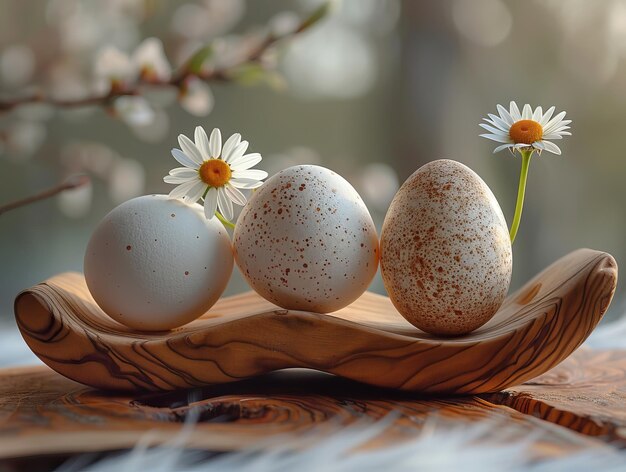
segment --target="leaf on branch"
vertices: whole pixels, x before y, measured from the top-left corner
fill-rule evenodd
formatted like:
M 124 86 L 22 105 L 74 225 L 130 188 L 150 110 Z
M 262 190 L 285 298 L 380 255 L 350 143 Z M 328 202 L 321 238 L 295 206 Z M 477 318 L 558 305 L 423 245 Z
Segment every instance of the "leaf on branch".
M 241 85 L 254 85 L 264 81 L 268 71 L 261 65 L 257 63 L 246 63 L 233 68 L 229 73 L 230 77 Z
M 205 62 L 212 56 L 214 51 L 212 45 L 208 45 L 201 48 L 193 54 L 186 64 L 185 69 L 192 74 L 196 74 L 200 73 Z
M 286 87 L 286 82 L 283 76 L 275 70 L 265 68 L 261 65 L 257 63 L 247 63 L 236 67 L 229 72 L 229 78 L 243 86 L 252 86 L 262 84 L 266 85 L 275 90 L 284 90 Z
M 305 30 L 309 28 L 325 17 L 330 12 L 331 6 L 331 1 L 326 1 L 315 10 L 306 18 L 303 21 L 299 29 L 300 32 Z

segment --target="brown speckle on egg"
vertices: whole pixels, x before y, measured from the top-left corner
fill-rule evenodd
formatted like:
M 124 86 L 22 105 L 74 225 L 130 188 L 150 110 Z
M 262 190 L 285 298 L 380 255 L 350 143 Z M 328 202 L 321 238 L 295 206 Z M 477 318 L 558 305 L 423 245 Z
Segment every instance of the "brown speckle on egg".
M 367 209 L 355 190 L 345 179 L 323 167 L 304 165 L 291 167 L 276 174 L 254 193 L 240 215 L 233 236 L 235 259 L 248 283 L 264 298 L 284 308 L 321 312 L 335 311 L 351 303 L 365 291 L 376 271 L 378 263 L 378 241 L 375 227 Z
M 499 206 L 488 186 L 468 167 L 452 160 L 437 160 L 429 163 L 419 169 L 405 182 L 394 198 L 385 219 L 381 236 L 381 272 L 385 286 L 392 301 L 400 313 L 415 326 L 429 333 L 446 336 L 462 335 L 480 327 L 493 316 L 502 303 L 508 290 L 512 269 L 512 253 L 506 222 Z

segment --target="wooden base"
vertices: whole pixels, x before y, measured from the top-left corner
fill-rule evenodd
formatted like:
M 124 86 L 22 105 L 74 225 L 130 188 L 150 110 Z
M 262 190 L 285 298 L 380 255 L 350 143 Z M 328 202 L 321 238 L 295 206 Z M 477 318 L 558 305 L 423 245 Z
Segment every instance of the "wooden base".
M 393 412 L 393 420 L 387 429 L 371 446 L 382 446 L 418 436 L 425 424 L 444 426 L 466 427 L 489 417 L 497 426 L 486 430 L 483 437 L 476 440 L 498 440 L 506 442 L 536 438 L 533 454 L 538 459 L 576 452 L 582 448 L 603 447 L 608 443 L 622 448 L 626 447 L 626 351 L 601 352 L 582 349 L 551 371 L 530 383 L 500 393 L 469 397 L 427 398 L 405 392 L 382 390 L 321 373 L 301 370 L 281 372 L 235 383 L 184 391 L 145 394 L 140 396 L 116 395 L 90 389 L 63 377 L 44 366 L 0 370 L 0 459 L 43 455 L 116 450 L 132 447 L 140 440 L 144 445 L 167 443 L 181 432 L 185 418 L 195 417 L 199 423 L 181 437 L 179 445 L 214 451 L 233 451 L 277 440 L 284 445 L 286 433 L 292 441 L 305 432 L 307 445 L 357 421 L 378 420 Z M 497 424 L 517 425 L 518 437 L 505 436 Z
M 579 250 L 557 261 L 508 298 L 492 320 L 476 331 L 463 337 L 443 339 L 423 333 L 404 320 L 386 297 L 367 293 L 347 308 L 329 315 L 279 309 L 252 292 L 221 300 L 202 318 L 172 332 L 140 333 L 120 325 L 105 315 L 93 301 L 80 274 L 62 274 L 21 293 L 15 301 L 15 314 L 22 335 L 32 350 L 50 367 L 68 378 L 103 390 L 163 391 L 225 383 L 252 377 L 280 369 L 302 367 L 330 373 L 374 386 L 426 393 L 451 394 L 473 394 L 498 391 L 522 383 L 547 371 L 569 356 L 590 334 L 608 307 L 616 287 L 617 265 L 609 254 L 590 250 Z

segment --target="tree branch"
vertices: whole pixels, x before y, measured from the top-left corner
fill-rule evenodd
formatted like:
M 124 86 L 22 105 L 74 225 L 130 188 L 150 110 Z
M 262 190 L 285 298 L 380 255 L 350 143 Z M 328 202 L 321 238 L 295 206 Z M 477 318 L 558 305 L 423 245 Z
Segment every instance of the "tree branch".
M 275 35 L 270 32 L 259 44 L 256 48 L 252 49 L 246 58 L 239 62 L 223 68 L 212 69 L 204 72 L 200 70 L 202 64 L 194 64 L 192 68 L 190 62 L 186 63 L 178 73 L 174 74 L 170 80 L 163 81 L 149 77 L 140 76 L 138 80 L 131 86 L 121 86 L 117 84 L 113 84 L 109 92 L 105 94 L 95 95 L 77 99 L 57 99 L 42 93 L 37 93 L 32 95 L 10 100 L 0 100 L 0 114 L 27 104 L 36 103 L 48 104 L 60 108 L 73 108 L 96 105 L 97 106 L 108 105 L 121 96 L 140 96 L 142 86 L 183 88 L 186 81 L 191 77 L 195 77 L 206 82 L 228 82 L 233 80 L 233 72 L 239 67 L 252 63 L 258 62 L 266 51 L 276 44 L 284 39 L 295 36 L 307 30 L 325 16 L 329 9 L 329 3 L 325 3 L 301 21 L 299 25 L 291 32 L 283 35 Z M 191 56 L 192 59 L 200 50 Z
M 76 175 L 69 178 L 59 185 L 53 187 L 31 196 L 0 206 L 0 215 L 11 210 L 37 202 L 42 200 L 47 199 L 67 190 L 76 189 L 88 184 L 90 182 L 90 178 L 86 175 Z

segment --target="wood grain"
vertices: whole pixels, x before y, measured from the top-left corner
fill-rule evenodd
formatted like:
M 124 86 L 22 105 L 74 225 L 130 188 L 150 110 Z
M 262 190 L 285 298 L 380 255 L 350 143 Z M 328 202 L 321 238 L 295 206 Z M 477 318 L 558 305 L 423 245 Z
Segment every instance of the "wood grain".
M 387 297 L 367 293 L 349 307 L 329 315 L 283 310 L 251 293 L 223 299 L 201 318 L 177 330 L 154 334 L 133 332 L 107 317 L 93 301 L 80 274 L 63 274 L 23 292 L 16 299 L 15 312 L 18 325 L 27 344 L 47 365 L 67 377 L 87 385 L 103 389 L 163 391 L 230 382 L 285 368 L 304 367 L 334 374 L 375 386 L 428 393 L 473 394 L 498 391 L 522 383 L 547 371 L 571 354 L 592 331 L 608 307 L 616 287 L 617 267 L 613 258 L 606 253 L 585 249 L 573 252 L 553 264 L 508 298 L 492 320 L 471 334 L 454 339 L 439 339 L 417 330 L 400 316 Z
M 106 451 L 130 448 L 140 442 L 145 446 L 166 443 L 212 451 L 239 451 L 250 447 L 267 448 L 287 444 L 295 449 L 311 446 L 350 425 L 366 426 L 385 417 L 389 425 L 363 447 L 383 447 L 438 431 L 461 430 L 472 433 L 473 440 L 494 445 L 522 441 L 532 443 L 531 460 L 574 453 L 583 448 L 608 448 L 598 440 L 557 428 L 546 422 L 477 397 L 421 398 L 407 392 L 384 390 L 314 371 L 293 370 L 274 373 L 239 382 L 185 391 L 152 393 L 135 396 L 108 393 L 90 389 L 63 377 L 45 366 L 0 370 L 0 459 Z M 195 418 L 195 425 L 182 434 L 183 421 Z M 622 355 L 622 365 L 626 367 L 626 356 Z M 480 430 L 472 430 L 480 421 Z
M 552 370 L 524 384 L 499 393 L 489 394 L 484 397 L 491 402 L 512 407 L 516 410 L 568 428 L 586 435 L 600 437 L 605 441 L 626 449 L 626 351 L 615 350 L 609 351 L 599 351 L 583 349 Z

